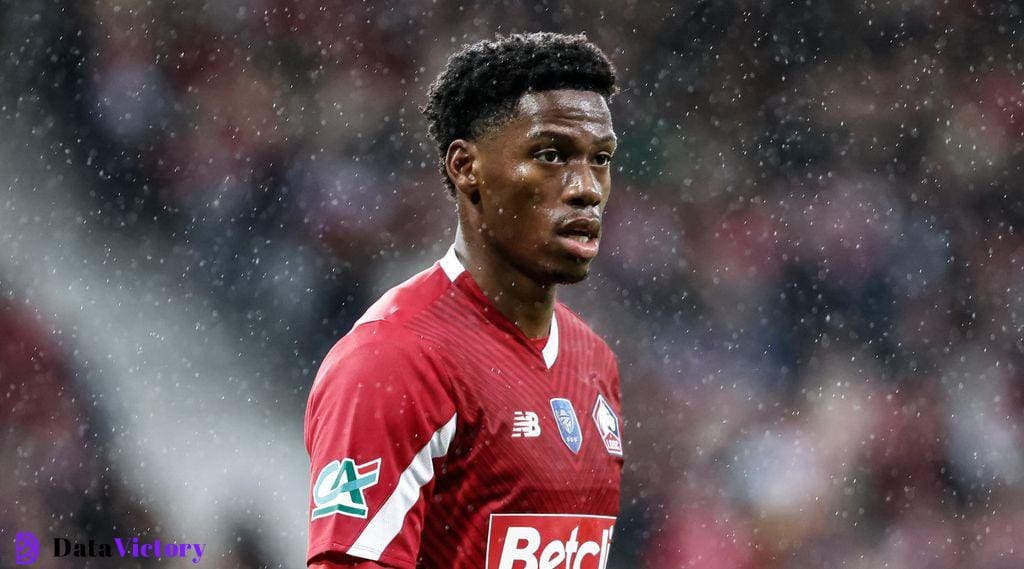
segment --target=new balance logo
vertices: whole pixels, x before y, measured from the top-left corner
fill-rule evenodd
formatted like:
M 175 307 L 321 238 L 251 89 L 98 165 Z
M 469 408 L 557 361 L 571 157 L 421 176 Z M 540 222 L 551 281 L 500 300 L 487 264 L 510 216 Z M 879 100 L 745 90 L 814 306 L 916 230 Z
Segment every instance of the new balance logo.
M 526 437 L 529 438 L 538 437 L 541 433 L 538 416 L 536 413 L 528 411 L 515 411 L 512 430 L 512 438 Z

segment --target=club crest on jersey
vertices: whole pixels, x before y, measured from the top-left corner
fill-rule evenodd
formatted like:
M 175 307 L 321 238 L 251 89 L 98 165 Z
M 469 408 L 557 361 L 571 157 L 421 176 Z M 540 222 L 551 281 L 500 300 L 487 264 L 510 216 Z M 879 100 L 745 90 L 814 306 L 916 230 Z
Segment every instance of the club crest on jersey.
M 561 398 L 553 398 L 550 402 L 556 423 L 563 441 L 570 450 L 574 453 L 578 453 L 582 443 L 582 435 L 579 423 L 571 402 L 567 399 Z
M 604 397 L 599 393 L 593 410 L 592 415 L 603 443 L 610 454 L 622 456 L 622 444 L 618 418 L 610 404 L 606 401 Z
M 313 509 L 311 520 L 338 514 L 361 518 L 366 518 L 368 513 L 364 490 L 377 484 L 381 461 L 380 458 L 358 465 L 350 457 L 340 461 L 336 460 L 329 463 L 320 471 L 312 491 L 313 500 L 317 507 Z

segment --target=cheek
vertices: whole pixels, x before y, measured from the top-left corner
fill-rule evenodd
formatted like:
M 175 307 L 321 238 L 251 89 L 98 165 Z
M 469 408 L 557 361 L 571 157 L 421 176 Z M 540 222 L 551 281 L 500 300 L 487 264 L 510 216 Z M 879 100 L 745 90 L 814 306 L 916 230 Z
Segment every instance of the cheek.
M 525 205 L 533 207 L 538 207 L 542 204 L 545 193 L 545 189 L 551 182 L 541 168 L 527 163 L 517 167 L 514 172 L 514 181 L 512 194 L 516 200 Z
M 518 161 L 510 170 L 510 178 L 514 181 L 519 182 L 530 178 L 534 169 L 532 163 L 525 161 Z
M 519 161 L 508 165 L 504 169 L 490 173 L 489 180 L 490 192 L 489 225 L 494 236 L 510 245 L 532 249 L 542 246 L 550 237 L 550 230 L 556 218 L 557 207 L 547 201 L 552 196 L 557 200 L 558 180 L 553 178 L 550 170 L 536 166 L 532 161 Z
M 544 204 L 545 188 L 551 181 L 546 179 L 543 171 L 530 162 L 521 162 L 510 168 L 505 179 L 505 191 L 501 195 L 502 206 L 508 211 L 512 211 L 522 216 L 529 216 L 542 208 Z

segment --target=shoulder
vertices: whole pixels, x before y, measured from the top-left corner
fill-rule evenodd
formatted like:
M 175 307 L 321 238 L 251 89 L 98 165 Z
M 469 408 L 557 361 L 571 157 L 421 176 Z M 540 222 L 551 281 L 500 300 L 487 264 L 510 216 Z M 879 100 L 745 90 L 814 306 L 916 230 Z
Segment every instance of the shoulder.
M 363 315 L 358 319 L 353 328 L 353 332 L 369 323 L 384 321 L 402 325 L 421 314 L 430 310 L 437 300 L 452 290 L 453 283 L 439 262 L 435 262 L 432 266 L 390 289 L 371 305 Z
M 397 364 L 408 363 L 408 359 L 428 354 L 432 351 L 426 338 L 410 330 L 408 324 L 419 316 L 430 312 L 433 304 L 447 292 L 451 290 L 452 283 L 437 262 L 432 266 L 390 289 L 374 302 L 355 323 L 350 331 L 335 344 L 324 359 L 314 382 L 314 387 L 341 362 L 345 362 L 347 367 L 360 360 L 369 358 L 379 362 Z
M 305 416 L 308 449 L 313 443 L 313 435 L 322 425 L 332 430 L 359 417 L 391 427 L 402 424 L 413 408 L 438 419 L 433 423 L 443 424 L 454 408 L 450 376 L 442 360 L 431 346 L 403 327 L 386 319 L 359 325 L 335 345 L 321 364 L 309 393 Z
M 386 319 L 361 323 L 335 344 L 324 359 L 313 382 L 313 391 L 337 388 L 337 384 L 353 380 L 362 381 L 371 376 L 378 380 L 388 381 L 401 380 L 405 383 L 418 377 L 435 377 L 445 375 L 435 348 L 422 337 L 414 333 L 398 322 Z
M 423 340 L 410 331 L 400 322 L 389 319 L 382 319 L 359 323 L 355 326 L 344 336 L 336 342 L 325 358 L 324 362 L 342 356 L 348 356 L 368 351 L 379 351 L 384 350 L 391 354 L 408 352 L 419 350 Z

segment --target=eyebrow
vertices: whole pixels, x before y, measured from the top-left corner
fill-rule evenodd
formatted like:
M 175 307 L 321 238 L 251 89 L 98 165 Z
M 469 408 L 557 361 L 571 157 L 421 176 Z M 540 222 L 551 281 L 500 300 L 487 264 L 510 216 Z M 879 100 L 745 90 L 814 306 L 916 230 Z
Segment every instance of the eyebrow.
M 532 140 L 541 139 L 570 140 L 574 137 L 573 136 L 564 132 L 560 131 L 546 129 L 532 132 L 528 134 L 527 138 Z M 613 143 L 618 142 L 614 132 L 596 139 L 594 143 L 598 144 Z

